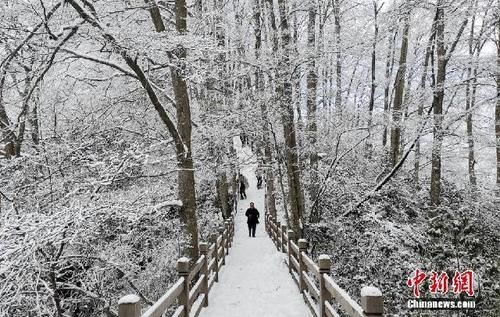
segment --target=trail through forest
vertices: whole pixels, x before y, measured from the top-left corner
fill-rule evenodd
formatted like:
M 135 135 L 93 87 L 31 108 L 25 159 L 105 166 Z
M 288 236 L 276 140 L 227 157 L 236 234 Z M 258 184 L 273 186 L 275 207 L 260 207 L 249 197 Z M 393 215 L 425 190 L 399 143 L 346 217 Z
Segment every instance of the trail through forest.
M 310 316 L 310 313 L 291 278 L 288 274 L 288 269 L 285 265 L 283 257 L 276 249 L 271 240 L 267 237 L 264 226 L 264 189 L 257 190 L 255 173 L 256 163 L 255 157 L 248 147 L 241 147 L 239 140 L 234 140 L 240 163 L 241 172 L 248 180 L 247 198 L 238 202 L 238 211 L 235 217 L 235 234 L 234 243 L 230 256 L 225 259 L 227 264 L 223 269 L 224 273 L 220 275 L 220 282 L 214 285 L 214 289 L 210 294 L 210 305 L 200 313 L 202 317 L 247 316 L 300 317 Z M 249 206 L 250 202 L 254 202 L 260 213 L 260 223 L 257 227 L 255 238 L 249 238 L 246 222 L 245 211 Z

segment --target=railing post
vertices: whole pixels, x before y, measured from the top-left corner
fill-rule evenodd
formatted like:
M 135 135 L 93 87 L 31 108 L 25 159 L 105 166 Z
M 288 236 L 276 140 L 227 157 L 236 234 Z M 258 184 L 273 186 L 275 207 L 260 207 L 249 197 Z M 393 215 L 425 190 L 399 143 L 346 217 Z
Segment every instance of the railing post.
M 219 232 L 222 238 L 221 241 L 222 251 L 222 265 L 225 265 L 225 252 L 224 248 L 225 242 L 224 227 L 222 226 L 219 227 Z M 218 253 L 218 248 L 217 251 Z
M 323 274 L 330 275 L 331 261 L 330 256 L 321 254 L 318 259 L 319 273 L 319 282 L 320 286 L 319 290 L 320 292 L 319 311 L 320 309 L 319 317 L 327 317 L 325 309 L 325 302 L 332 299 L 330 292 L 326 288 L 325 284 L 325 280 Z
M 299 287 L 301 294 L 306 288 L 306 286 L 305 281 L 303 275 L 305 274 L 306 268 L 305 264 L 303 260 L 302 252 L 307 253 L 307 240 L 303 239 L 299 239 L 298 242 L 299 252 L 298 256 L 299 262 L 299 271 L 300 269 L 299 276 Z
M 218 244 L 217 239 L 218 241 L 218 235 L 214 233 L 212 236 L 215 241 L 215 246 L 213 256 L 215 256 L 215 266 L 214 271 L 215 277 L 214 275 L 215 282 L 217 282 L 219 281 L 218 276 L 219 278 L 219 261 L 218 248 Z
M 293 271 L 293 265 L 292 261 L 293 253 L 291 245 L 291 243 L 294 239 L 294 231 L 292 230 L 288 230 L 288 259 L 289 273 L 292 273 Z
M 229 227 L 228 232 L 229 238 L 230 244 L 229 242 L 229 247 L 232 247 L 233 239 L 233 227 L 234 221 L 232 217 L 229 220 Z
M 281 228 L 282 233 L 281 238 L 281 249 L 283 253 L 286 253 L 285 248 L 285 244 L 287 244 L 287 242 L 285 238 L 285 234 L 287 231 L 287 227 L 286 225 L 282 225 Z
M 232 216 L 230 219 L 230 228 L 231 244 L 231 248 L 234 240 L 234 225 L 235 227 L 234 222 L 235 224 L 234 219 Z
M 230 217 L 229 220 L 229 227 L 228 232 L 229 238 L 230 244 L 229 242 L 229 247 L 232 247 L 233 239 L 233 224 L 234 222 L 232 217 Z
M 269 214 L 268 213 L 266 218 L 267 222 L 267 232 L 269 237 L 272 237 L 271 232 L 271 225 L 270 223 L 271 219 L 271 215 Z
M 140 302 L 139 304 L 140 299 L 137 295 L 131 294 L 132 295 L 127 295 L 122 297 L 118 302 L 118 316 L 121 317 L 140 317 L 141 311 Z
M 277 218 L 273 217 L 271 219 L 271 230 L 273 234 L 273 238 L 272 239 L 274 244 L 276 244 L 276 238 L 278 235 L 276 232 L 276 219 Z
M 204 256 L 204 260 L 201 268 L 201 272 L 204 276 L 202 291 L 205 295 L 205 300 L 203 306 L 206 307 L 208 306 L 208 289 L 209 291 L 208 284 L 208 273 L 209 275 L 208 268 L 208 261 L 209 263 L 208 255 L 208 251 L 209 247 L 208 243 L 202 242 L 199 244 L 200 254 Z
M 271 233 L 271 215 L 268 214 L 267 217 L 267 233 L 271 239 L 271 240 L 273 239 L 273 235 Z
M 190 262 L 188 258 L 182 257 L 177 262 L 177 270 L 179 278 L 184 278 L 183 289 L 181 293 L 178 298 L 179 302 L 179 305 L 184 306 L 183 316 L 189 316 L 190 309 L 189 302 L 190 282 L 188 278 L 190 270 Z
M 281 222 L 276 222 L 276 247 L 278 251 L 281 251 L 281 234 L 279 234 L 279 230 L 281 229 Z
M 229 221 L 225 221 L 224 228 L 225 226 L 226 234 L 226 242 L 225 240 L 226 255 L 230 254 L 229 253 L 230 236 L 229 231 Z
M 268 219 L 269 235 L 271 239 L 272 240 L 273 240 L 272 229 L 272 223 L 273 219 L 271 215 L 270 216 L 269 214 Z
M 267 219 L 268 215 L 267 212 L 265 212 L 264 217 L 264 222 L 265 220 L 264 224 L 265 226 L 265 230 L 268 234 L 268 223 Z
M 374 317 L 378 317 L 383 316 L 384 308 L 384 301 L 382 293 L 378 288 L 371 286 L 366 286 L 361 289 L 361 305 L 366 316 Z
M 269 232 L 271 239 L 273 242 L 274 244 L 274 238 L 273 223 L 274 219 L 271 215 L 269 218 Z

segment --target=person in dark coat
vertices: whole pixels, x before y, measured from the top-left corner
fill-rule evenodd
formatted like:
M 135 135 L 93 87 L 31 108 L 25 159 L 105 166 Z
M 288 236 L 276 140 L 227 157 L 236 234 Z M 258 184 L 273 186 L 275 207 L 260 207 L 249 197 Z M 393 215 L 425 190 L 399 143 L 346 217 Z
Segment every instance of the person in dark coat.
M 240 174 L 239 177 L 240 185 L 239 189 L 240 193 L 240 199 L 245 199 L 247 198 L 246 191 L 247 186 L 248 188 L 248 183 L 246 179 L 243 175 Z
M 247 221 L 249 232 L 249 237 L 255 237 L 255 233 L 257 224 L 259 223 L 259 219 L 260 215 L 258 211 L 255 207 L 253 202 L 250 203 L 250 208 L 248 208 L 245 214 L 246 217 L 247 215 Z
M 255 172 L 257 179 L 257 189 L 261 189 L 262 188 L 263 172 L 263 171 L 259 164 Z

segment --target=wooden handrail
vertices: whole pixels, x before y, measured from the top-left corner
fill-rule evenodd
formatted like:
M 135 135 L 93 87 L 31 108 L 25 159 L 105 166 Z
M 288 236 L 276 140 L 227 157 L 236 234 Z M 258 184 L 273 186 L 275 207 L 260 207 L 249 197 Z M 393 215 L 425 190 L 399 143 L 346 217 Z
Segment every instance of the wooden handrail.
M 305 274 L 306 275 L 303 275 L 304 280 L 307 287 L 307 290 L 312 296 L 314 298 L 317 300 L 319 300 L 320 294 L 320 292 L 318 288 L 315 284 L 315 282 L 309 275 Z
M 194 286 L 191 289 L 189 295 L 189 305 L 191 306 L 197 299 L 199 294 L 201 293 L 204 281 L 205 275 L 202 275 L 196 282 Z
M 209 293 L 214 283 L 218 281 L 219 272 L 222 266 L 225 265 L 225 256 L 229 253 L 234 237 L 234 221 L 230 217 L 218 230 L 219 234 L 213 234 L 210 241 L 216 241 L 210 245 L 201 241 L 199 246 L 200 254 L 196 261 L 192 265 L 190 260 L 186 258 L 180 258 L 177 262 L 177 268 L 179 279 L 158 300 L 141 315 L 141 309 L 140 298 L 134 294 L 123 296 L 118 303 L 118 317 L 161 317 L 176 301 L 178 305 L 172 317 L 197 317 L 203 308 L 209 305 L 208 301 Z
M 316 278 L 319 276 L 319 268 L 317 264 L 316 266 L 316 263 L 304 253 L 300 254 L 303 258 L 304 264 L 307 266 L 308 272 L 312 273 Z
M 161 317 L 162 315 L 168 308 L 177 298 L 183 290 L 184 278 L 180 278 L 161 298 L 142 315 L 142 317 Z
M 317 265 L 307 254 L 307 241 L 303 239 L 299 239 L 297 244 L 293 241 L 296 237 L 295 233 L 291 230 L 286 231 L 286 226 L 281 226 L 271 215 L 265 214 L 265 227 L 268 234 L 277 248 L 287 254 L 286 261 L 288 265 L 289 271 L 304 297 L 305 301 L 310 308 L 315 317 L 336 317 L 340 316 L 331 303 L 332 300 L 336 301 L 345 313 L 351 317 L 379 317 L 383 316 L 384 307 L 382 291 L 375 287 L 363 287 L 361 290 L 361 305 L 352 299 L 347 292 L 338 286 L 330 275 L 331 261 L 329 256 L 320 254 Z
M 294 243 L 296 242 L 291 241 L 290 246 L 291 251 L 290 253 L 296 257 L 298 257 L 299 249 L 297 245 L 297 244 Z
M 206 258 L 204 255 L 201 255 L 198 259 L 194 265 L 191 269 L 188 278 L 190 280 L 192 280 L 195 275 L 198 274 Z

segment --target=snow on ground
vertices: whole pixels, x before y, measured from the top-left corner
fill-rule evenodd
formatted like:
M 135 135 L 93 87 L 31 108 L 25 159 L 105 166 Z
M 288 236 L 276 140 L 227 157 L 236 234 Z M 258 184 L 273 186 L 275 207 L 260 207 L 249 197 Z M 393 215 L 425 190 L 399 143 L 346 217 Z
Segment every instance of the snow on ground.
M 226 265 L 220 275 L 219 283 L 215 284 L 209 295 L 209 306 L 202 310 L 200 317 L 309 317 L 311 314 L 297 288 L 289 274 L 283 258 L 265 232 L 264 223 L 264 189 L 257 190 L 255 173 L 256 161 L 248 147 L 242 148 L 238 138 L 234 144 L 239 155 L 241 172 L 248 179 L 250 187 L 247 191 L 248 199 L 238 201 L 238 211 L 235 217 L 235 232 L 234 243 L 226 260 Z M 261 215 L 261 219 L 257 229 L 255 238 L 248 237 L 248 231 L 246 223 L 245 211 L 253 200 Z

